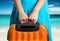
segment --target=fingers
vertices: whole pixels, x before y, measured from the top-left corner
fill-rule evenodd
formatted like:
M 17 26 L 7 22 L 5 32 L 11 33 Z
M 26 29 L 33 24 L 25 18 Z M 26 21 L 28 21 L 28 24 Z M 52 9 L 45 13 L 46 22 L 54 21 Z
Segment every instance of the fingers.
M 21 19 L 20 22 L 21 20 L 21 24 L 22 24 L 28 21 L 28 19 Z
M 23 13 L 19 13 L 19 19 L 22 24 L 26 22 L 27 22 L 28 18 L 28 17 L 24 11 Z
M 25 20 L 21 20 L 21 24 L 25 23 Z
M 35 25 L 36 22 L 33 18 L 32 23 L 34 23 Z
M 22 24 L 26 22 L 31 22 L 35 24 L 36 23 L 36 19 L 23 19 L 21 20 L 21 24 Z
M 29 22 L 31 22 L 35 24 L 36 23 L 36 19 L 32 18 L 29 18 Z

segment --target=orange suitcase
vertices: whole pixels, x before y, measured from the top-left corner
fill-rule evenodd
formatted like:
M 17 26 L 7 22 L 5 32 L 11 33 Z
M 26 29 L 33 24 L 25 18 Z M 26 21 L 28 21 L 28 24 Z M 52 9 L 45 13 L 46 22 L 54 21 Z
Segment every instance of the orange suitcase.
M 9 27 L 8 36 L 8 41 L 48 41 L 48 35 L 46 27 L 42 24 L 34 24 L 34 25 L 30 23 L 28 24 L 29 23 L 22 25 L 24 24 L 15 24 L 11 25 L 10 29 Z

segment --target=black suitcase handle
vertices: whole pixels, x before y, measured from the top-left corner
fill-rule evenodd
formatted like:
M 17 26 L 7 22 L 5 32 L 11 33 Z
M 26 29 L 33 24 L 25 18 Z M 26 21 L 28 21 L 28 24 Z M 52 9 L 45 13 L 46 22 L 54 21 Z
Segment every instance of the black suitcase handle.
M 31 32 L 40 30 L 39 29 L 39 23 L 34 24 L 31 22 L 27 22 L 23 24 L 20 23 L 16 24 L 16 31 L 27 32 Z

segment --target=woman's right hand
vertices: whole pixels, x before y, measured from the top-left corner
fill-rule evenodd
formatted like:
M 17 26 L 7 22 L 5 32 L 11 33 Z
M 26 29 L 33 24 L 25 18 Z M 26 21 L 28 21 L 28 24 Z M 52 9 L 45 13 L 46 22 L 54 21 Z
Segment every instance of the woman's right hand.
M 21 13 L 20 11 L 19 15 L 19 19 L 21 23 L 22 24 L 28 21 L 28 17 L 26 13 L 24 12 Z

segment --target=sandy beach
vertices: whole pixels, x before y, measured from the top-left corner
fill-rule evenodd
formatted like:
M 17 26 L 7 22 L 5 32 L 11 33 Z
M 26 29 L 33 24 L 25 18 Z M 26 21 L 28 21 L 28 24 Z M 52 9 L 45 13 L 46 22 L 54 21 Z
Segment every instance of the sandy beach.
M 60 28 L 52 28 L 52 33 L 53 41 L 60 41 Z M 8 28 L 4 28 L 0 29 L 0 41 L 7 41 L 7 34 Z
M 0 41 L 7 41 L 7 33 L 9 28 L 4 27 L 6 28 L 0 28 Z

